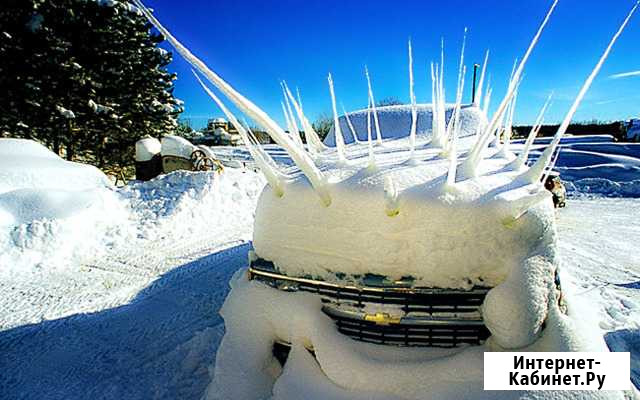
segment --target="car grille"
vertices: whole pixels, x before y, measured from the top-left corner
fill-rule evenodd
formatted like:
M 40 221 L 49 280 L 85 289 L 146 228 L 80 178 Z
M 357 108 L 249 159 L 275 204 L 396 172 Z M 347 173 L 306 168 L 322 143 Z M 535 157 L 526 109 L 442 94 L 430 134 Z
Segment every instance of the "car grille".
M 414 287 L 345 285 L 307 278 L 291 277 L 279 273 L 271 262 L 259 259 L 252 262 L 248 272 L 250 279 L 254 279 L 283 291 L 303 291 L 321 296 L 323 303 L 323 312 L 333 319 L 339 332 L 358 340 L 374 343 L 404 346 L 454 347 L 471 344 L 482 344 L 490 334 L 480 316 L 480 307 L 489 289 L 485 287 L 475 287 L 470 290 L 461 290 Z

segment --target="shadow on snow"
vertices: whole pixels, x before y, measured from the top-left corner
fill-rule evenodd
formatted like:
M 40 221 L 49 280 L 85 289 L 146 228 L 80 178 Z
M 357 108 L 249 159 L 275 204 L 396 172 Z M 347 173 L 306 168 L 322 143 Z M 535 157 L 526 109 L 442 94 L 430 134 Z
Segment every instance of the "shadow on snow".
M 0 399 L 99 399 L 200 398 L 209 381 L 208 368 L 213 363 L 217 348 L 224 332 L 223 322 L 218 312 L 229 290 L 228 282 L 235 271 L 245 265 L 250 244 L 247 243 L 206 256 L 177 268 L 163 275 L 143 290 L 128 304 L 88 314 L 78 314 L 55 320 L 49 320 L 0 332 Z

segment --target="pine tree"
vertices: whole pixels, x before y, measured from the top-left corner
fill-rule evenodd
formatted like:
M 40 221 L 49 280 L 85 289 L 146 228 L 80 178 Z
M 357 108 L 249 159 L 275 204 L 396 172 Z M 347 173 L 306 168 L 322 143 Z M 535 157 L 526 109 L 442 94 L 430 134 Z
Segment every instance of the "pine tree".
M 157 46 L 164 38 L 151 32 L 151 26 L 133 5 L 112 0 L 8 0 L 0 10 L 0 85 L 5 93 L 0 98 L 0 131 L 5 135 L 37 139 L 59 153 L 64 152 L 69 160 L 78 156 L 93 160 L 100 166 L 113 165 L 125 166 L 133 162 L 133 145 L 138 138 L 147 135 L 158 137 L 174 131 L 177 125 L 176 118 L 182 110 L 181 102 L 173 96 L 173 86 L 176 76 L 166 70 L 173 56 Z

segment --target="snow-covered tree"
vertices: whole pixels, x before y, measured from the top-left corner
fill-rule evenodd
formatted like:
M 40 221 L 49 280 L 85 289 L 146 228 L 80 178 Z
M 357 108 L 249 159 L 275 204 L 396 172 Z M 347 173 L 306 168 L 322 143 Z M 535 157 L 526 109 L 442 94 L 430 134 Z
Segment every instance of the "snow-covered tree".
M 181 102 L 172 95 L 176 75 L 167 71 L 173 55 L 157 46 L 164 40 L 162 36 L 151 32 L 150 26 L 136 8 L 125 1 L 107 0 L 6 0 L 0 10 L 0 87 L 4 88 L 0 100 L 0 130 L 15 136 L 33 138 L 41 141 L 59 153 L 64 152 L 69 159 L 79 156 L 95 160 L 98 165 L 114 164 L 123 166 L 132 162 L 133 143 L 144 135 L 160 136 L 175 130 L 177 116 L 182 110 Z

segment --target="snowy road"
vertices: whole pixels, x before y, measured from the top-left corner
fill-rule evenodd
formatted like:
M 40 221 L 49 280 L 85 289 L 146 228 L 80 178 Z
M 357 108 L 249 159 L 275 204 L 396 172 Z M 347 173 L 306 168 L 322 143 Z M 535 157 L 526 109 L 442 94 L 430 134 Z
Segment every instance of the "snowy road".
M 76 315 L 11 329 L 0 332 L 0 399 L 36 398 L 59 399 L 113 399 L 174 398 L 196 399 L 202 394 L 209 380 L 207 368 L 213 360 L 215 351 L 224 331 L 221 318 L 217 312 L 228 291 L 227 283 L 234 271 L 246 264 L 248 244 L 242 244 L 200 258 L 174 269 L 160 277 L 127 304 L 93 313 Z
M 588 298 L 600 309 L 596 311 L 601 316 L 600 327 L 606 331 L 625 328 L 640 328 L 640 253 L 637 248 L 640 238 L 640 200 L 613 198 L 598 198 L 596 199 L 574 199 L 569 202 L 567 207 L 559 211 L 558 222 L 560 237 L 559 244 L 564 267 L 573 283 L 581 289 L 574 295 Z
M 232 241 L 225 244 L 199 239 L 182 246 L 168 246 L 168 241 L 149 242 L 147 250 L 165 247 L 163 260 L 145 253 L 112 256 L 93 272 L 121 277 L 123 293 L 108 297 L 98 291 L 102 282 L 77 288 L 72 295 L 82 298 L 83 312 L 67 316 L 71 311 L 58 308 L 61 301 L 46 302 L 46 281 L 32 283 L 33 288 L 15 285 L 14 293 L 24 292 L 43 285 L 42 294 L 31 298 L 33 305 L 21 304 L 23 318 L 13 318 L 13 327 L 0 331 L 0 398 L 5 399 L 144 399 L 198 399 L 209 381 L 207 368 L 214 360 L 215 352 L 224 331 L 221 319 L 217 313 L 228 291 L 227 283 L 233 273 L 245 264 L 250 245 Z M 593 302 L 593 312 L 599 315 L 602 332 L 627 328 L 637 329 L 640 316 L 638 285 L 640 278 L 640 256 L 635 248 L 640 236 L 638 223 L 640 201 L 632 199 L 601 199 L 572 199 L 558 217 L 565 279 L 570 280 L 580 290 L 578 294 Z M 153 282 L 129 299 L 127 294 L 133 284 L 143 286 L 143 282 Z M 90 307 L 91 296 L 95 296 L 96 306 Z M 47 320 L 33 322 L 45 315 Z M 153 274 L 161 275 L 154 281 Z

